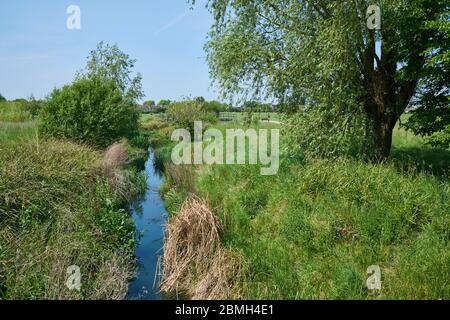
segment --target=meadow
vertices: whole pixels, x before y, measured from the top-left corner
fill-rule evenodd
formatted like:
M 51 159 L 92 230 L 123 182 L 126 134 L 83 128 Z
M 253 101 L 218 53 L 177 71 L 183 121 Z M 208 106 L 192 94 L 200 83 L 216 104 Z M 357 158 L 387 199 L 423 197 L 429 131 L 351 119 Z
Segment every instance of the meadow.
M 139 95 L 139 76 L 134 83 L 137 87 L 126 85 L 133 75 L 132 69 L 122 67 L 132 64 L 129 57 L 121 53 L 117 46 L 110 46 L 101 42 L 91 54 L 85 69 L 79 72 L 71 83 L 55 89 L 42 101 L 33 98 L 10 101 L 0 100 L 0 300 L 29 300 L 39 299 L 62 300 L 100 300 L 123 299 L 127 297 L 129 284 L 137 270 L 135 251 L 137 243 L 136 229 L 131 214 L 131 204 L 147 190 L 146 175 L 141 171 L 148 156 L 149 137 L 140 131 L 138 121 L 140 115 L 135 101 Z M 119 64 L 122 72 L 116 72 Z M 114 77 L 108 76 L 114 70 Z

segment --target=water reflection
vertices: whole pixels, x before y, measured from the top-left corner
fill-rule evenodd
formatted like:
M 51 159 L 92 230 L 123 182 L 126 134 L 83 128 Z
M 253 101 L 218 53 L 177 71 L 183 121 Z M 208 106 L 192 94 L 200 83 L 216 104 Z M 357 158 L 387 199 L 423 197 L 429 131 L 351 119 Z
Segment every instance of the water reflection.
M 136 250 L 136 255 L 139 265 L 137 276 L 129 285 L 129 299 L 138 300 L 160 300 L 164 299 L 164 295 L 160 294 L 156 285 L 157 281 L 156 277 L 158 261 L 162 255 L 163 246 L 164 228 L 166 221 L 166 211 L 162 200 L 159 194 L 159 189 L 162 182 L 162 176 L 160 171 L 156 170 L 154 164 L 154 154 L 150 149 L 148 161 L 145 164 L 145 171 L 147 175 L 147 191 L 145 195 L 133 204 L 132 214 L 139 240 L 138 246 Z

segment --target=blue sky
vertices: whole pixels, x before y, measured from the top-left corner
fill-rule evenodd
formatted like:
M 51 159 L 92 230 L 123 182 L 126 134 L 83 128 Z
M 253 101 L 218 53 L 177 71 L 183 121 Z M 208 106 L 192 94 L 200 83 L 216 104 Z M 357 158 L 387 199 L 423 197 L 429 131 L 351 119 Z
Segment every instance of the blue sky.
M 203 48 L 213 18 L 204 7 L 204 1 L 200 1 L 192 11 L 186 0 L 73 0 L 69 1 L 61 0 L 15 0 L 2 2 L 0 9 L 0 93 L 8 99 L 27 97 L 32 94 L 38 98 L 43 98 L 55 87 L 59 87 L 71 81 L 76 71 L 84 66 L 89 52 L 102 40 L 111 44 L 117 43 L 122 50 L 137 60 L 136 69 L 143 75 L 143 86 L 147 99 L 178 99 L 188 96 L 203 96 L 208 99 L 217 99 L 217 90 L 211 89 L 211 82 Z M 68 15 L 65 11 L 69 5 L 78 5 L 81 9 L 81 30 L 68 30 L 66 26 Z

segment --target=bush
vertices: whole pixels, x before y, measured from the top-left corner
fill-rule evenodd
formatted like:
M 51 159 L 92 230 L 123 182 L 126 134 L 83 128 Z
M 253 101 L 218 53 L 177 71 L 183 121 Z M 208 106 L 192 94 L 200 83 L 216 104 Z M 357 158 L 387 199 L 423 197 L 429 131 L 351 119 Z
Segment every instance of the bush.
M 120 138 L 134 133 L 138 127 L 139 112 L 135 102 L 143 96 L 140 73 L 133 77 L 133 69 L 136 61 L 132 59 L 126 54 L 120 51 L 117 45 L 111 46 L 100 42 L 95 50 L 91 52 L 86 68 L 78 72 L 73 83 L 60 89 L 55 89 L 47 99 L 41 115 L 40 130 L 44 135 L 59 138 L 64 138 L 98 147 L 105 147 Z
M 438 147 L 450 150 L 450 106 L 447 99 L 447 107 L 437 108 L 420 108 L 411 115 L 405 125 L 406 128 L 416 134 L 425 137 L 425 141 L 430 145 L 434 147 Z
M 149 140 L 150 138 L 150 134 L 147 132 L 142 131 L 138 131 L 129 138 L 129 142 L 131 146 L 136 148 L 143 149 L 148 149 L 148 148 L 150 144 Z
M 168 106 L 172 104 L 172 101 L 167 99 L 162 99 L 164 100 L 160 100 L 157 105 L 160 106 L 168 107 Z
M 194 128 L 194 121 L 200 121 L 208 123 L 213 123 L 217 122 L 218 118 L 215 114 L 204 109 L 204 103 L 197 101 L 188 100 L 183 102 L 174 103 L 168 107 L 167 114 L 172 121 L 180 128 L 184 128 L 190 131 L 192 135 Z
M 40 130 L 44 135 L 59 138 L 64 138 L 98 147 L 104 147 L 138 129 L 139 113 L 132 100 L 126 97 L 113 81 L 107 81 L 98 79 L 84 79 L 76 80 L 73 84 L 65 86 L 61 89 L 55 89 L 47 99 L 40 116 Z
M 450 150 L 450 124 L 448 124 L 440 131 L 435 133 L 429 137 L 428 142 L 431 145 L 437 147 L 446 148 Z
M 162 106 L 157 106 L 153 108 L 150 113 L 155 114 L 162 114 L 166 112 L 166 107 Z
M 39 113 L 43 106 L 43 101 L 41 100 L 37 100 L 32 96 L 29 100 L 25 102 L 24 107 L 24 109 L 28 111 L 34 119 Z
M 211 101 L 209 102 L 205 102 L 204 107 L 205 110 L 208 111 L 212 112 L 218 115 L 221 113 L 219 112 L 228 112 L 230 109 L 230 105 L 216 101 Z

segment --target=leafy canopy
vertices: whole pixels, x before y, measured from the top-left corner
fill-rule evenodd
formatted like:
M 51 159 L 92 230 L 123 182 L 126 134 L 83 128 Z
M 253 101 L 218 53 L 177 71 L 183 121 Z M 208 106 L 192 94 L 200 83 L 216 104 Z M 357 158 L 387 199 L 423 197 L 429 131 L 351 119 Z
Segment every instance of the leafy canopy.
M 413 113 L 406 124 L 407 128 L 411 129 L 414 133 L 426 136 L 429 143 L 434 146 L 450 148 L 450 15 L 448 11 L 439 20 L 427 22 L 426 27 L 435 34 L 433 41 L 427 51 L 427 62 L 424 69 L 424 77 L 421 82 L 420 91 L 418 97 L 419 108 Z
M 449 4 L 447 0 L 380 0 L 376 1 L 316 0 L 209 0 L 207 5 L 215 18 L 206 47 L 211 72 L 225 96 L 240 95 L 247 97 L 277 98 L 285 110 L 295 111 L 311 107 L 324 111 L 325 117 L 333 120 L 324 124 L 324 133 L 329 134 L 328 128 L 332 125 L 340 131 L 359 132 L 359 138 L 366 136 L 374 143 L 382 158 L 388 155 L 392 141 L 392 130 L 417 91 L 419 79 L 424 79 L 430 47 L 439 51 L 442 46 L 439 36 L 440 31 L 426 26 L 448 12 Z M 382 21 L 381 30 L 373 30 L 367 27 L 367 8 L 374 4 L 380 5 Z M 356 119 L 361 116 L 369 121 Z M 430 88 L 436 94 L 436 89 Z
M 162 99 L 164 100 L 160 100 L 158 103 L 158 106 L 165 106 L 165 107 L 169 106 L 172 102 L 173 101 L 166 99 Z
M 147 106 L 155 106 L 155 101 L 153 100 L 148 100 L 144 102 L 144 105 Z

